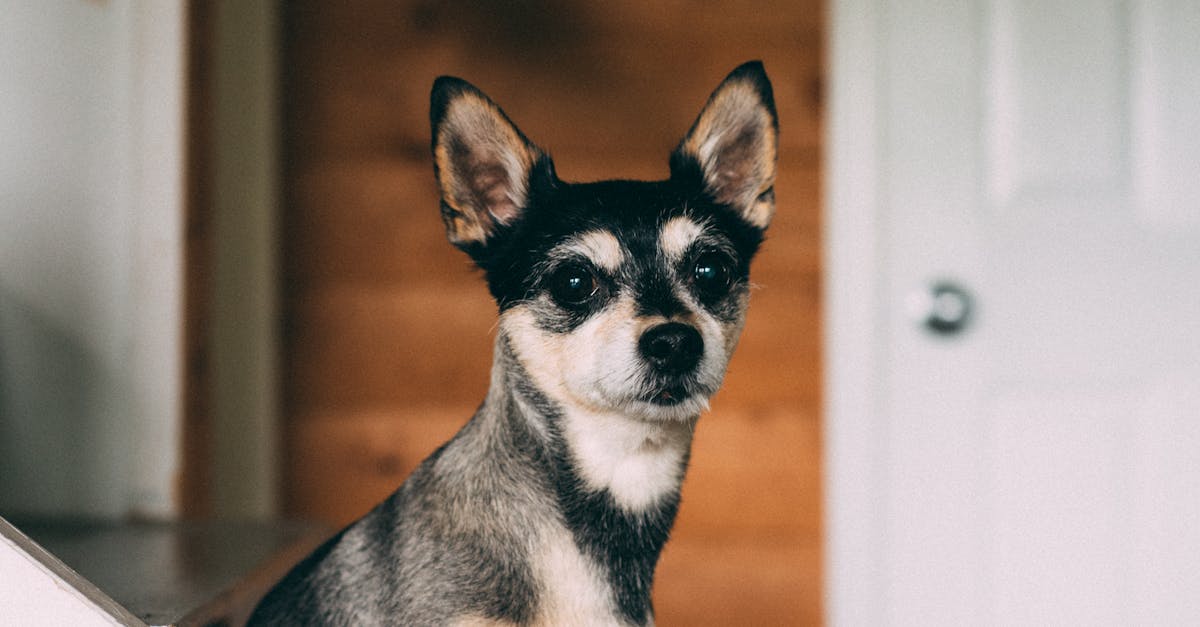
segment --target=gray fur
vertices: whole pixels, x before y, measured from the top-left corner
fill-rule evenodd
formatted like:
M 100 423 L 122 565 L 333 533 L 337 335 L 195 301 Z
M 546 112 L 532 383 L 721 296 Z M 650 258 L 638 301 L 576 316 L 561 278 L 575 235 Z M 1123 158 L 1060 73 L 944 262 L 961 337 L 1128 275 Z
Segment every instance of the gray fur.
M 542 452 L 560 445 L 552 442 L 542 416 L 523 413 L 521 406 L 534 407 L 537 401 L 518 403 L 515 394 L 522 387 L 509 379 L 520 375 L 502 336 L 497 341 L 491 392 L 477 414 L 450 442 L 424 462 L 390 498 L 333 540 L 321 559 L 295 571 L 261 603 L 251 623 L 267 625 L 444 625 L 462 616 L 503 618 L 519 624 L 532 620 L 539 592 L 529 565 L 535 531 L 563 524 L 548 479 L 550 462 Z

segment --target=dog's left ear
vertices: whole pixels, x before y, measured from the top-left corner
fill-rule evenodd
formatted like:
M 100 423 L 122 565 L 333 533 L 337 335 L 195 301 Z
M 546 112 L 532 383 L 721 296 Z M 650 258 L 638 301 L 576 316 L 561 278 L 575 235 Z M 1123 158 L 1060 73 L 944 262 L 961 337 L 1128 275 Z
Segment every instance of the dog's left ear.
M 753 61 L 739 66 L 714 91 L 692 127 L 671 158 L 672 177 L 683 178 L 699 176 L 706 191 L 718 202 L 734 209 L 750 224 L 763 230 L 767 227 L 774 213 L 774 184 L 776 175 L 778 124 L 772 89 L 761 62 Z
M 436 172 L 442 198 L 441 209 L 448 237 L 453 244 L 469 251 L 487 243 L 499 228 L 516 220 L 527 205 L 531 173 L 543 156 L 542 152 L 524 136 L 497 105 L 474 86 L 458 78 L 444 76 L 435 81 L 431 95 L 432 139 Z

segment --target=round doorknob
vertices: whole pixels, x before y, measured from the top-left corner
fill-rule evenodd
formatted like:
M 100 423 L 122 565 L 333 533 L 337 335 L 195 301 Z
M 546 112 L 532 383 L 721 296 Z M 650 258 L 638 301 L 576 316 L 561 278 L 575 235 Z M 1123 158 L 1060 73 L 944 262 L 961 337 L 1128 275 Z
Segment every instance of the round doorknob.
M 955 283 L 947 281 L 939 281 L 913 292 L 907 303 L 910 315 L 928 331 L 937 335 L 949 336 L 961 333 L 971 322 L 973 306 L 973 299 L 968 291 Z

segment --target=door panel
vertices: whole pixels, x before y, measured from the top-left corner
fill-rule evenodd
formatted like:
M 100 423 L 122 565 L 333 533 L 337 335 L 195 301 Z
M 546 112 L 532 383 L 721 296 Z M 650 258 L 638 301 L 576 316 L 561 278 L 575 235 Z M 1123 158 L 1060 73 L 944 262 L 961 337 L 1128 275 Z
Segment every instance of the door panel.
M 985 8 L 983 39 L 988 43 L 982 74 L 985 81 L 988 151 L 987 169 L 989 190 L 999 208 L 1036 199 L 1051 202 L 1080 197 L 1080 192 L 1100 193 L 1108 186 L 1123 180 L 1123 161 L 1112 157 L 1123 155 L 1126 125 L 1124 56 L 1126 24 L 1116 2 L 1094 2 L 1083 12 L 1069 1 L 997 0 Z
M 1193 229 L 1200 227 L 1200 177 L 1195 176 L 1195 164 L 1200 162 L 1200 116 L 1196 112 L 1196 105 L 1200 100 L 1200 74 L 1196 70 L 1196 60 L 1200 58 L 1200 5 L 1190 0 L 1137 2 L 1132 11 L 1131 46 L 1130 64 L 1133 69 L 1131 108 L 1133 115 L 1132 152 L 1134 156 L 1133 183 L 1136 204 L 1139 213 L 1147 223 L 1169 228 L 1174 225 L 1183 225 Z

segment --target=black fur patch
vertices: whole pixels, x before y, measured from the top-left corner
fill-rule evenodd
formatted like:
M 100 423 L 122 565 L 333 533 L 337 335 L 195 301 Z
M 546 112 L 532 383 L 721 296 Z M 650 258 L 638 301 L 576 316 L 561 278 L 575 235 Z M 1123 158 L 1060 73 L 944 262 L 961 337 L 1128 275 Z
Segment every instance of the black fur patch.
M 680 494 L 678 489 L 666 495 L 657 503 L 638 513 L 629 513 L 618 507 L 609 491 L 589 490 L 569 456 L 568 449 L 559 426 L 562 420 L 560 409 L 530 383 L 530 379 L 515 366 L 512 379 L 517 392 L 542 414 L 552 435 L 547 462 L 548 475 L 553 477 L 553 486 L 563 518 L 579 549 L 603 568 L 619 614 L 633 625 L 645 625 L 653 614 L 651 595 L 654 573 L 661 551 L 667 540 L 680 504 Z M 688 460 L 686 456 L 681 463 L 686 467 Z

